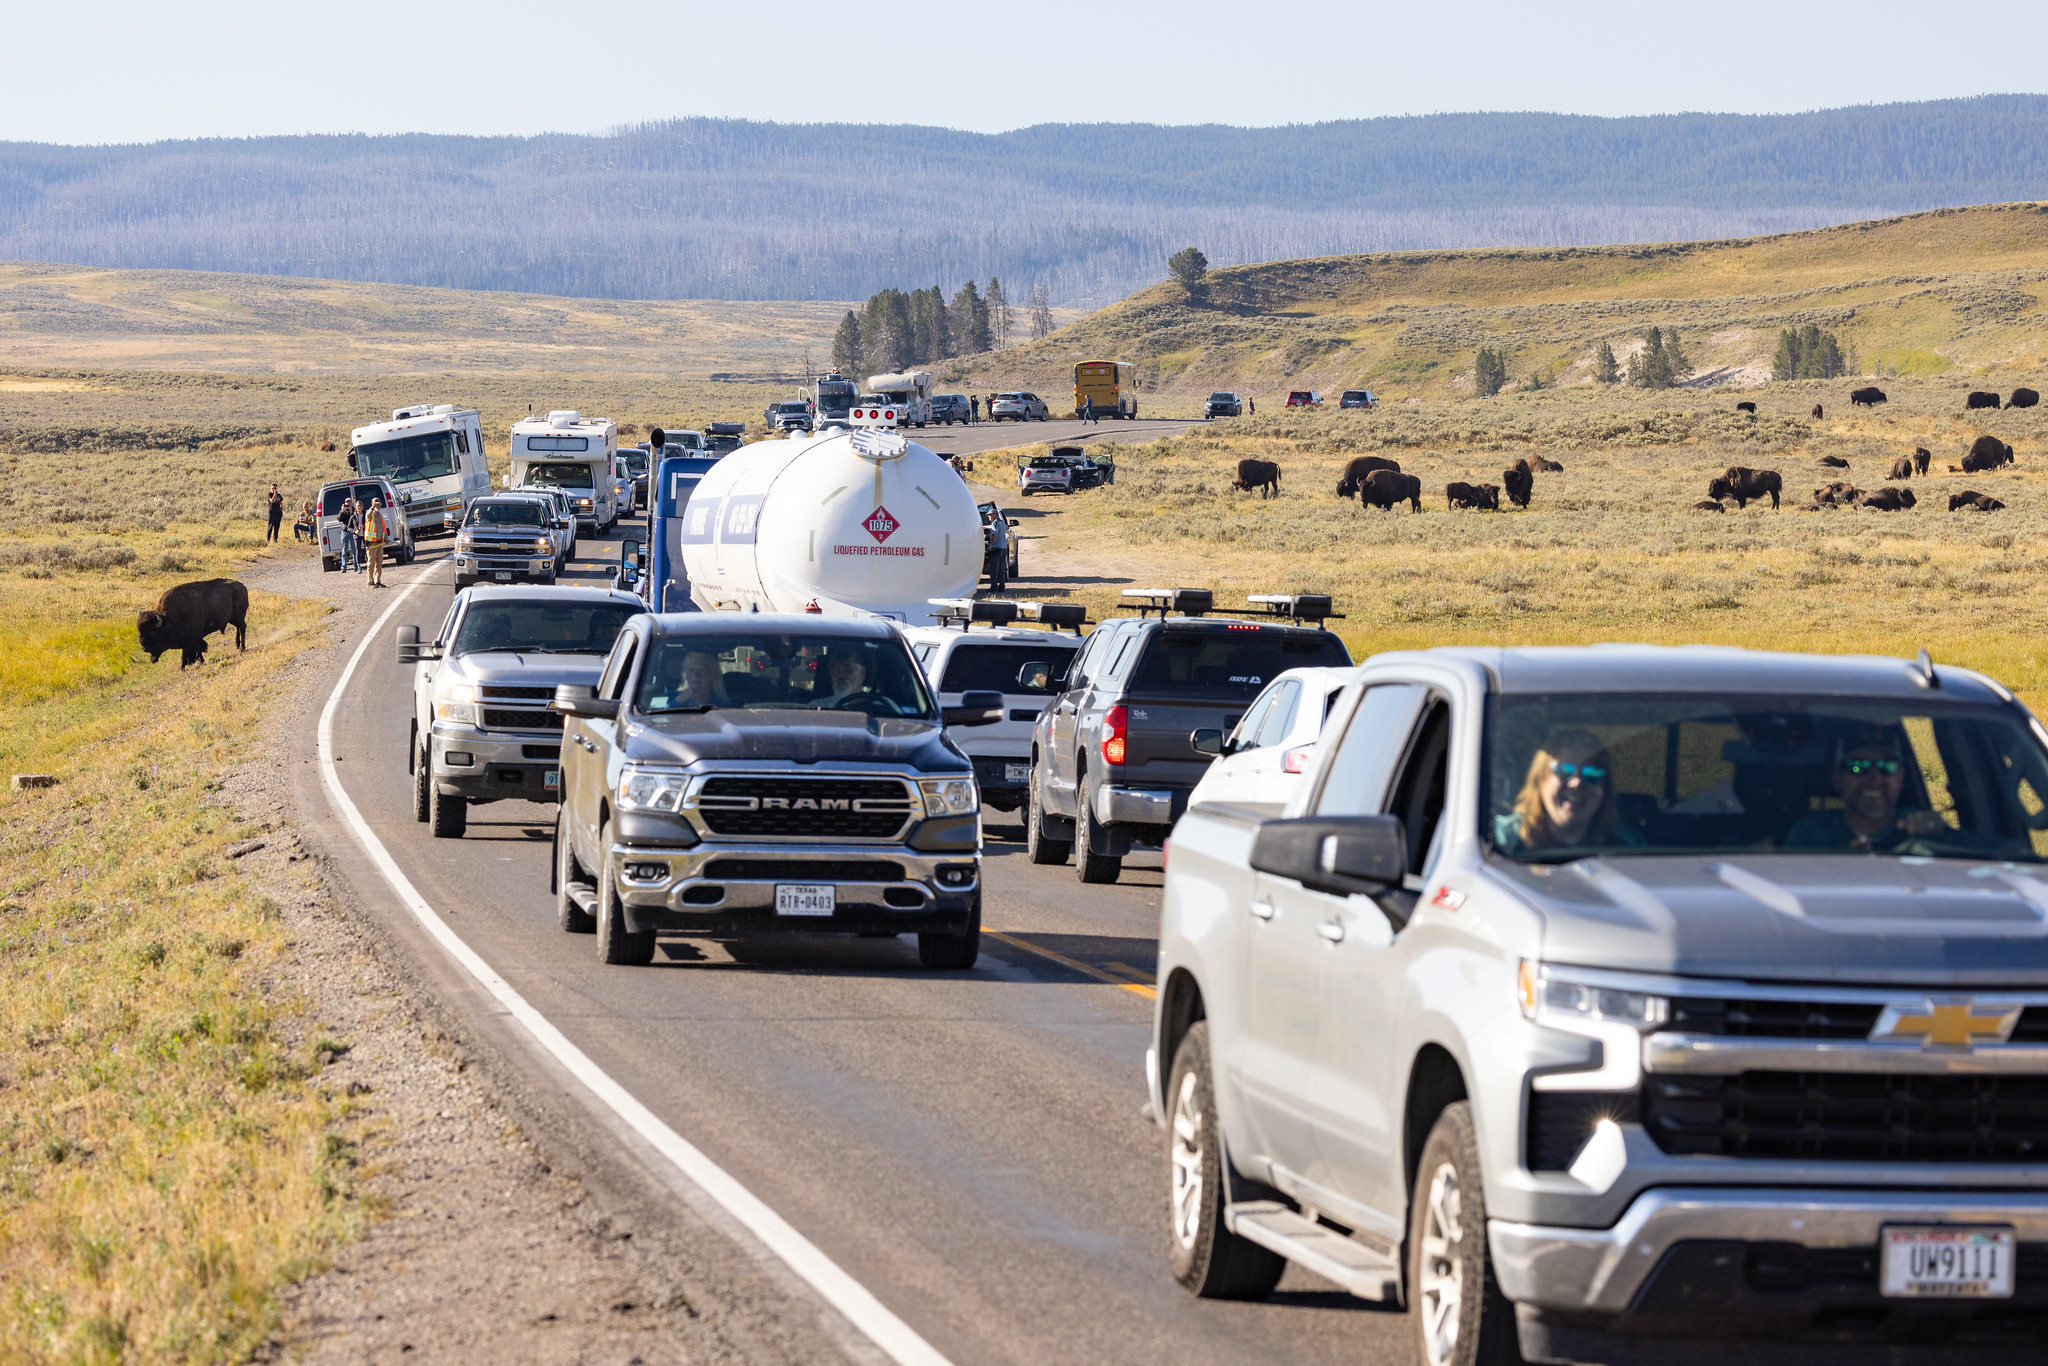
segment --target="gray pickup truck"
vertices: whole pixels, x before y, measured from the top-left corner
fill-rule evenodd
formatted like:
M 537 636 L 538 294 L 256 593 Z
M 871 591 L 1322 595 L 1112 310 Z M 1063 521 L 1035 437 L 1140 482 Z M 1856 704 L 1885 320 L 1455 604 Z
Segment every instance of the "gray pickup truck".
M 1197 1295 L 1260 1299 L 1293 1260 L 1363 1297 L 1407 1304 L 1419 1358 L 1433 1366 L 1518 1360 L 1599 1363 L 2044 1361 L 2048 1346 L 2048 732 L 1996 681 L 1927 661 L 1613 646 L 1569 649 L 1443 649 L 1372 657 L 1334 706 L 1307 783 L 1284 809 L 1196 805 L 1174 829 L 1163 903 L 1150 1089 L 1169 1152 L 1172 1270 Z
M 469 805 L 507 799 L 558 800 L 562 717 L 551 708 L 559 684 L 593 684 L 624 623 L 645 608 L 637 595 L 609 589 L 474 586 L 457 592 L 433 640 L 423 642 L 419 626 L 396 628 L 397 661 L 416 665 L 407 768 L 414 781 L 415 818 L 430 824 L 436 837 L 457 838 L 465 833 Z
M 939 708 L 897 627 L 881 619 L 696 613 L 638 617 L 623 631 L 595 686 L 560 688 L 555 707 L 567 716 L 553 883 L 563 930 L 597 934 L 601 961 L 639 966 L 651 962 L 658 936 L 834 931 L 877 936 L 917 933 L 920 961 L 931 968 L 968 969 L 978 959 L 981 907 L 980 802 L 970 761 L 946 737 L 944 727 L 1000 721 L 1002 694 L 970 690 L 957 707 Z

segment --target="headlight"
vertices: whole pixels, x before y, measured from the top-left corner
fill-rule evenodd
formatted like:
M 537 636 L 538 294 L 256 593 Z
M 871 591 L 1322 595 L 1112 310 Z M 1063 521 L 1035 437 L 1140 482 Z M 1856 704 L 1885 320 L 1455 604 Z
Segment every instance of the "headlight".
M 436 718 L 458 724 L 471 725 L 477 724 L 474 686 L 464 683 L 458 683 L 436 693 L 434 707 Z
M 980 803 L 974 780 L 969 777 L 920 780 L 919 787 L 928 817 L 968 815 L 977 813 Z
M 619 781 L 617 800 L 621 809 L 673 812 L 678 808 L 688 781 L 686 775 L 629 768 L 623 772 Z
M 1604 1023 L 1623 1024 L 1642 1032 L 1662 1027 L 1671 1016 L 1668 998 L 1579 979 L 1572 971 L 1524 959 L 1519 965 L 1518 996 L 1523 1016 L 1538 1023 L 1582 1032 L 1585 1025 Z

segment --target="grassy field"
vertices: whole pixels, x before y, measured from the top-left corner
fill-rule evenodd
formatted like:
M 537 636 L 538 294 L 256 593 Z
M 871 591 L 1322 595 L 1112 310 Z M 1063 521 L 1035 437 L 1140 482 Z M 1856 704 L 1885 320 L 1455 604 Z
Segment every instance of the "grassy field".
M 969 379 L 1056 389 L 1077 358 L 1113 357 L 1137 363 L 1149 398 L 1194 397 L 1216 388 L 1248 390 L 1264 397 L 1293 388 L 1369 387 L 1392 401 L 1471 394 L 1473 355 L 1481 345 L 1505 348 L 1515 382 L 1537 374 L 1545 383 L 1590 384 L 1593 353 L 1604 339 L 1625 359 L 1647 326 L 1677 327 L 1703 383 L 1762 384 L 1780 329 L 1811 323 L 1836 332 L 1870 372 L 1947 378 L 1963 389 L 1977 376 L 2043 368 L 2048 352 L 2048 205 L 2022 204 L 1951 210 L 1758 239 L 1611 247 L 1409 252 L 1280 262 L 1214 270 L 1206 300 L 1193 301 L 1173 282 L 1152 287 L 1037 342 L 970 369 Z
M 282 666 L 321 639 L 322 606 L 253 593 L 246 655 L 216 645 L 212 664 L 181 675 L 172 656 L 152 667 L 135 647 L 134 613 L 173 582 L 230 571 L 262 552 L 258 527 L 216 516 L 84 536 L 61 524 L 0 533 L 0 696 L 0 772 L 53 774 L 55 789 L 0 792 L 0 1359 L 12 1362 L 225 1361 L 242 1359 L 272 1325 L 275 1290 L 313 1268 L 364 1217 L 353 1194 L 351 1103 L 321 1083 L 318 1048 L 345 1049 L 345 1041 L 302 1042 L 298 1003 L 272 985 L 268 970 L 286 949 L 274 902 L 239 874 L 228 846 L 254 832 L 218 800 L 224 773 L 251 752 L 280 695 Z

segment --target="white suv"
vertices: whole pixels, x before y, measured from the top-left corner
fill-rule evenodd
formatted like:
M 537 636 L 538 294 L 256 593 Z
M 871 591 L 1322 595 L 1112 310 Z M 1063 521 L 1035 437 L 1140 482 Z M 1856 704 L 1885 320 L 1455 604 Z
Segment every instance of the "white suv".
M 1342 689 L 1357 676 L 1357 667 L 1305 667 L 1285 671 L 1274 678 L 1227 735 L 1216 731 L 1196 731 L 1191 741 L 1199 752 L 1219 755 L 1189 796 L 1189 804 L 1209 802 L 1285 804 L 1303 780 L 1312 762 L 1326 717 Z

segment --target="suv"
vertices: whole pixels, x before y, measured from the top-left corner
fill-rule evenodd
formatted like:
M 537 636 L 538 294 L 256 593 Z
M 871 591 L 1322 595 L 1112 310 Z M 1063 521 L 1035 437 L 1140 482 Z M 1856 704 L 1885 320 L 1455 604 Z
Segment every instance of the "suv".
M 1235 417 L 1242 416 L 1242 400 L 1236 392 L 1218 391 L 1211 394 L 1206 401 L 1204 415 L 1206 420 L 1226 416 Z
M 318 495 L 318 519 L 316 536 L 323 572 L 339 572 L 344 562 L 346 532 L 341 523 L 342 506 L 351 496 L 356 500 L 362 519 L 370 516 L 372 499 L 381 499 L 385 525 L 386 545 L 398 564 L 411 564 L 415 557 L 413 535 L 398 495 L 388 477 L 357 477 L 323 484 Z
M 989 406 L 990 420 L 1041 421 L 1049 420 L 1049 412 L 1047 404 L 1035 394 L 1023 392 L 997 393 Z
M 1307 779 L 1278 820 L 1233 806 L 1196 806 L 1175 827 L 1163 898 L 1149 1081 L 1172 1172 L 1171 1267 L 1197 1295 L 1262 1298 L 1291 1259 L 1370 1299 L 1407 1302 L 1420 1359 L 1434 1366 L 1517 1360 L 1596 1362 L 2041 1360 L 2048 1292 L 2039 1250 L 2048 1243 L 2048 1048 L 2047 744 L 2040 725 L 2007 689 L 1981 674 L 1920 661 L 1759 653 L 1717 646 L 1445 649 L 1375 655 L 1338 702 Z
M 400 626 L 396 634 L 398 663 L 416 665 L 408 758 L 417 820 L 430 823 L 434 836 L 454 839 L 465 833 L 468 804 L 508 799 L 555 801 L 559 793 L 561 717 L 549 707 L 558 684 L 593 682 L 622 626 L 645 607 L 635 595 L 605 589 L 551 588 L 545 591 L 480 585 L 458 591 L 433 642 L 422 643 L 418 626 Z M 473 503 L 472 511 L 496 500 Z
M 744 424 L 731 422 L 714 422 L 707 425 L 703 454 L 707 456 L 716 457 L 731 453 L 742 448 L 744 444 Z
M 1370 390 L 1344 390 L 1340 399 L 1340 409 L 1356 409 L 1373 410 L 1379 405 L 1376 397 Z
M 975 690 L 999 691 L 1004 697 L 1003 721 L 973 732 L 950 737 L 972 762 L 984 807 L 1006 812 L 1022 808 L 1029 780 L 1032 731 L 1043 707 L 1056 690 L 1051 681 L 1063 674 L 1082 642 L 1077 630 L 1085 620 L 1085 608 L 1079 604 L 959 600 L 941 605 L 942 626 L 904 628 L 904 633 L 942 705 Z M 1050 630 L 1029 629 L 1011 624 L 1021 619 L 1042 621 Z M 1077 632 L 1069 638 L 1056 634 L 1063 627 Z
M 1315 391 L 1290 391 L 1284 407 L 1291 408 L 1303 407 L 1312 408 L 1320 408 L 1323 402 L 1321 395 Z
M 1096 627 L 1065 675 L 1055 675 L 1056 699 L 1038 719 L 1032 741 L 1027 836 L 1033 864 L 1063 864 L 1072 852 L 1081 882 L 1114 883 L 1132 843 L 1161 844 L 1212 759 L 1189 743 L 1197 729 L 1231 730 L 1271 679 L 1292 668 L 1351 664 L 1342 640 L 1319 625 L 1292 624 L 1332 618 L 1329 598 L 1319 595 L 1253 597 L 1246 612 L 1212 619 L 1213 596 L 1207 589 L 1124 589 L 1140 606 L 1139 617 L 1110 619 Z
M 937 394 L 932 397 L 932 421 L 951 425 L 956 422 L 965 424 L 970 421 L 971 410 L 968 396 L 964 394 Z
M 965 970 L 977 961 L 981 920 L 979 801 L 970 763 L 946 738 L 945 727 L 994 723 L 1002 718 L 1002 694 L 969 691 L 958 708 L 938 708 L 898 628 L 882 619 L 764 614 L 695 613 L 637 617 L 623 630 L 595 687 L 562 687 L 555 706 L 568 716 L 554 881 L 564 931 L 595 932 L 604 963 L 648 964 L 659 936 L 831 931 L 881 935 L 916 932 L 925 966 Z
M 795 400 L 772 404 L 765 410 L 764 415 L 771 431 L 811 431 L 814 425 L 811 404 L 806 400 Z
M 489 495 L 472 502 L 459 529 L 451 558 L 455 585 L 459 591 L 483 578 L 502 583 L 525 581 L 552 585 L 562 568 L 566 532 L 550 500 L 523 492 Z

